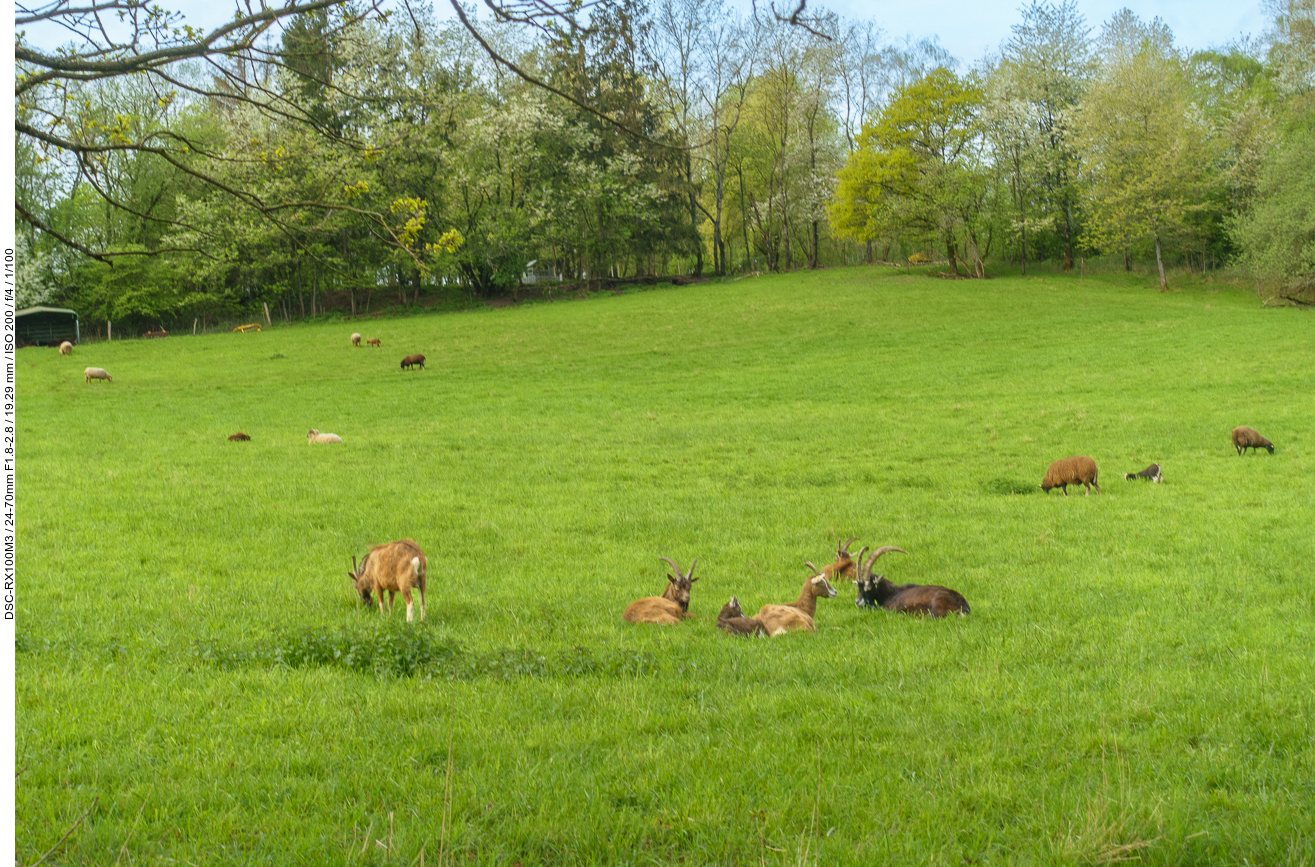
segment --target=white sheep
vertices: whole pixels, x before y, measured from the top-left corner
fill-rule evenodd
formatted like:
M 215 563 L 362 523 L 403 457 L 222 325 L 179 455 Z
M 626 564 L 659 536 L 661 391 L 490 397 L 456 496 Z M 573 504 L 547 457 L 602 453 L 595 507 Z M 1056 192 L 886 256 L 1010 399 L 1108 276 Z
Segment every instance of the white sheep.
M 59 345 L 58 350 L 60 355 L 71 355 L 73 344 L 68 341 L 64 341 Z
M 360 333 L 353 333 L 351 336 L 351 342 L 353 346 L 359 348 L 362 337 Z
M 332 433 L 322 433 L 315 429 L 310 429 L 308 433 L 308 443 L 343 443 L 342 439 L 339 435 Z
M 96 367 L 87 367 L 84 372 L 85 380 L 88 384 L 94 379 L 112 382 L 112 377 L 107 371 L 102 368 Z

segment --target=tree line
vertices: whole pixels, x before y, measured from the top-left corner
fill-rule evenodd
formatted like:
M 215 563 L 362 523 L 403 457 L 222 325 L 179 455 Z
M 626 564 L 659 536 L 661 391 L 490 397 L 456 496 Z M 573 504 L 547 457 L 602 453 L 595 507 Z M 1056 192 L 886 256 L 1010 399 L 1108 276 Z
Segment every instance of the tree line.
M 1000 51 L 965 70 L 933 41 L 890 40 L 870 22 L 819 15 L 803 28 L 781 18 L 738 14 L 721 0 L 613 0 L 593 7 L 588 20 L 438 21 L 427 8 L 315 3 L 277 21 L 249 21 L 240 40 L 203 38 L 157 7 L 126 0 L 143 18 L 120 46 L 137 67 L 95 65 L 111 52 L 94 42 L 68 46 L 58 59 L 19 43 L 16 207 L 26 225 L 19 305 L 55 300 L 78 308 L 85 317 L 145 326 L 235 315 L 263 303 L 284 318 L 315 316 L 329 299 L 354 313 L 453 292 L 481 297 L 516 292 L 526 270 L 571 282 L 794 269 L 860 262 L 944 260 L 958 276 L 985 277 L 987 263 L 1056 260 L 1069 269 L 1080 255 L 1105 254 L 1157 263 L 1163 286 L 1165 261 L 1203 268 L 1241 262 L 1284 298 L 1315 301 L 1315 0 L 1280 0 L 1265 40 L 1198 52 L 1182 51 L 1165 25 L 1122 11 L 1096 30 L 1067 1 L 1030 3 Z M 138 41 L 208 47 L 149 65 Z

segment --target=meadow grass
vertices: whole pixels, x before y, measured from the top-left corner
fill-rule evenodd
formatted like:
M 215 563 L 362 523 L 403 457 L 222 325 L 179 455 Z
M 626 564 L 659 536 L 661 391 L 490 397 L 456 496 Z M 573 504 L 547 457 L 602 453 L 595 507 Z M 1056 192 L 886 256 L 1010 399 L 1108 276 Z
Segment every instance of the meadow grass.
M 569 303 L 223 335 L 85 345 L 65 359 L 44 348 L 19 352 L 18 853 L 29 864 L 96 805 L 47 863 L 330 864 L 1080 864 L 1310 864 L 1315 862 L 1315 540 L 1311 489 L 1315 417 L 1315 319 L 1307 311 L 1263 309 L 1247 294 L 1197 281 L 1164 295 L 1136 277 L 1040 277 L 954 282 L 860 267 L 756 278 Z M 856 609 L 852 584 L 818 605 L 818 633 L 745 641 L 715 630 L 716 611 L 734 593 L 747 611 L 796 598 L 808 560 L 828 562 L 838 536 L 906 549 L 879 562 L 892 581 L 948 584 L 971 600 L 972 616 L 939 621 Z M 402 536 L 416 539 L 429 555 L 428 620 L 410 625 L 358 607 L 347 578 L 351 555 Z M 662 556 L 699 561 L 689 621 L 675 628 L 624 624 L 621 609 L 666 585 Z M 1052 459 L 1090 454 L 1101 466 L 1102 496 L 1044 495 L 1036 488 Z M 1277 443 L 1276 454 L 1236 456 L 1228 431 L 1251 424 Z M 1122 480 L 1152 460 L 1164 465 L 1164 485 Z M 341 434 L 344 446 L 307 446 L 309 427 Z M 381 350 L 348 346 L 352 330 L 383 339 Z M 115 382 L 84 384 L 85 365 L 107 367 Z M 397 361 L 422 351 L 428 370 L 402 373 Z

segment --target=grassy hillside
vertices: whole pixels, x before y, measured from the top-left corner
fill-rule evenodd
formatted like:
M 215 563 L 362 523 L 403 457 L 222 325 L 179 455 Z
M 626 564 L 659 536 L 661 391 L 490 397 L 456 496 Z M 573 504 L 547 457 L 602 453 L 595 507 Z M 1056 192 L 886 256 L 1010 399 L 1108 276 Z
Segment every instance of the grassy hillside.
M 1168 295 L 1110 277 L 945 281 L 852 268 L 498 311 L 79 347 L 70 359 L 36 348 L 19 352 L 18 831 L 20 857 L 32 862 L 96 804 L 49 863 L 341 864 L 774 864 L 977 863 L 1311 864 L 1315 859 L 1315 508 L 1315 319 L 1306 311 L 1260 309 L 1252 297 L 1202 284 Z M 852 584 L 818 606 L 819 632 L 751 642 L 716 631 L 715 613 L 733 592 L 747 611 L 796 598 L 808 560 L 827 563 L 840 535 L 906 549 L 879 562 L 892 581 L 949 584 L 971 600 L 972 617 L 938 622 L 856 609 Z M 345 573 L 372 543 L 414 537 L 430 557 L 428 620 L 410 627 L 357 606 Z M 622 623 L 624 605 L 665 586 L 663 556 L 699 561 L 689 621 L 673 629 Z M 1075 453 L 1098 460 L 1103 496 L 1043 495 L 1037 488 L 1050 461 Z M 1245 423 L 1276 442 L 1276 454 L 1236 456 L 1228 432 Z M 1164 466 L 1163 486 L 1122 480 L 1154 460 Z M 307 446 L 309 427 L 341 434 L 344 446 Z M 107 367 L 115 382 L 84 384 L 85 365 Z M 354 329 L 383 340 L 381 350 L 348 346 Z M 427 371 L 400 372 L 401 356 L 426 354 Z

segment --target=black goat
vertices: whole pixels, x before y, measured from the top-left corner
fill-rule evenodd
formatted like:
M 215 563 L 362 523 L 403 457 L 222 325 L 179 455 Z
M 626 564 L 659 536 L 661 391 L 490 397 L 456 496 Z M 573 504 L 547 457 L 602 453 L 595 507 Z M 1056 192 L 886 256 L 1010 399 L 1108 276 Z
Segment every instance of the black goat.
M 884 546 L 877 549 L 865 564 L 862 555 L 867 551 L 866 547 L 860 552 L 857 585 L 859 593 L 855 603 L 859 607 L 878 607 L 897 612 L 930 614 L 935 617 L 943 617 L 952 612 L 965 615 L 970 613 L 970 607 L 966 599 L 958 592 L 939 585 L 896 585 L 880 575 L 873 577 L 871 571 L 878 557 L 887 552 L 907 553 L 901 549 L 891 546 Z

